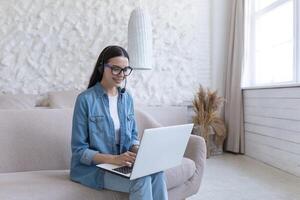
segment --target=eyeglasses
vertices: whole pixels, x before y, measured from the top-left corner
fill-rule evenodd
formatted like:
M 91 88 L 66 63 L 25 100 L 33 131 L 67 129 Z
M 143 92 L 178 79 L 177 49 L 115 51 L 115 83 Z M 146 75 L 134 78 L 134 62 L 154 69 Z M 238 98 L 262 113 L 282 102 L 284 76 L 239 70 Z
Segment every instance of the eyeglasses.
M 120 75 L 123 70 L 124 77 L 125 76 L 129 76 L 131 73 L 133 69 L 133 68 L 129 66 L 122 68 L 118 66 L 109 64 L 104 64 L 104 66 L 110 68 L 113 75 Z

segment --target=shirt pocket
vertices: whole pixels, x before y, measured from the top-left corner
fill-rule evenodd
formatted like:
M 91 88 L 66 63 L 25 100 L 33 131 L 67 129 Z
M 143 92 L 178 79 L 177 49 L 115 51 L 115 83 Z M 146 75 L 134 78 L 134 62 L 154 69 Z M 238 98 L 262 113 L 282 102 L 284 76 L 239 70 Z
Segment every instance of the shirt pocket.
M 90 116 L 89 119 L 89 131 L 92 133 L 97 133 L 101 132 L 102 132 L 102 134 L 105 129 L 105 123 L 104 116 Z

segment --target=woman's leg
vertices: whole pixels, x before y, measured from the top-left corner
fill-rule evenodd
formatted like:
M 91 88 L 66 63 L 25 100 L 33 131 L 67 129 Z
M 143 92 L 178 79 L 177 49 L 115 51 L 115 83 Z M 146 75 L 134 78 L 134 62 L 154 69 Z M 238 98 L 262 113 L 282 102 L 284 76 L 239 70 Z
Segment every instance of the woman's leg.
M 130 200 L 167 200 L 168 196 L 167 191 L 164 174 L 165 173 L 161 172 L 151 175 L 143 177 L 133 180 L 130 181 L 129 179 L 107 172 L 105 172 L 104 177 L 104 188 L 110 190 L 124 192 L 129 193 L 129 196 Z
M 164 172 L 158 172 L 160 173 L 156 173 L 149 176 L 151 176 L 152 183 L 152 189 L 153 199 L 156 200 L 167 200 L 168 198 L 168 194 L 166 185 L 165 176 Z
M 130 184 L 130 180 L 126 178 L 120 176 L 107 172 L 105 172 L 104 177 L 104 188 L 110 190 L 122 192 L 128 193 L 129 191 Z
M 130 185 L 129 194 L 130 192 L 129 199 L 132 200 L 153 200 L 152 191 L 151 176 L 147 176 L 143 177 L 133 180 L 130 181 Z
M 130 181 L 129 179 L 107 172 L 105 172 L 104 177 L 104 188 L 110 190 L 122 192 L 129 193 L 129 196 L 130 200 L 153 200 L 152 195 L 151 177 L 147 176 L 133 180 Z

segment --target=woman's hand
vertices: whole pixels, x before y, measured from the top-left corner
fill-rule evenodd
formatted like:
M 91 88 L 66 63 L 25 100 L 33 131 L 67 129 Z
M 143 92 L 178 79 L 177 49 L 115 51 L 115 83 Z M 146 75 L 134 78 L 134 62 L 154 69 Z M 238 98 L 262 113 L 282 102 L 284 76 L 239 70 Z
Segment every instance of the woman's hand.
M 136 153 L 135 153 L 128 151 L 124 153 L 119 155 L 115 155 L 113 159 L 113 163 L 112 164 L 124 166 L 128 166 L 130 167 L 132 166 L 134 162 L 136 157 Z

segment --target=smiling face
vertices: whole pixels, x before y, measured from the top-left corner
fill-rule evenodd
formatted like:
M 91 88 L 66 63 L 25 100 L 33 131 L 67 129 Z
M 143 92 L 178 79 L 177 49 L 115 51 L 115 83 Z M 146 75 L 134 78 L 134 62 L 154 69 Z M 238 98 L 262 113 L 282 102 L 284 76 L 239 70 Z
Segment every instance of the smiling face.
M 116 75 L 113 74 L 111 68 L 107 67 L 105 67 L 104 70 L 103 77 L 101 81 L 101 82 L 110 87 L 120 87 L 122 83 L 125 78 L 123 71 L 120 74 Z M 117 56 L 119 57 L 114 57 L 109 59 L 107 63 L 109 65 L 117 66 L 123 69 L 124 68 L 128 66 L 129 66 L 129 62 L 127 58 L 122 56 Z

